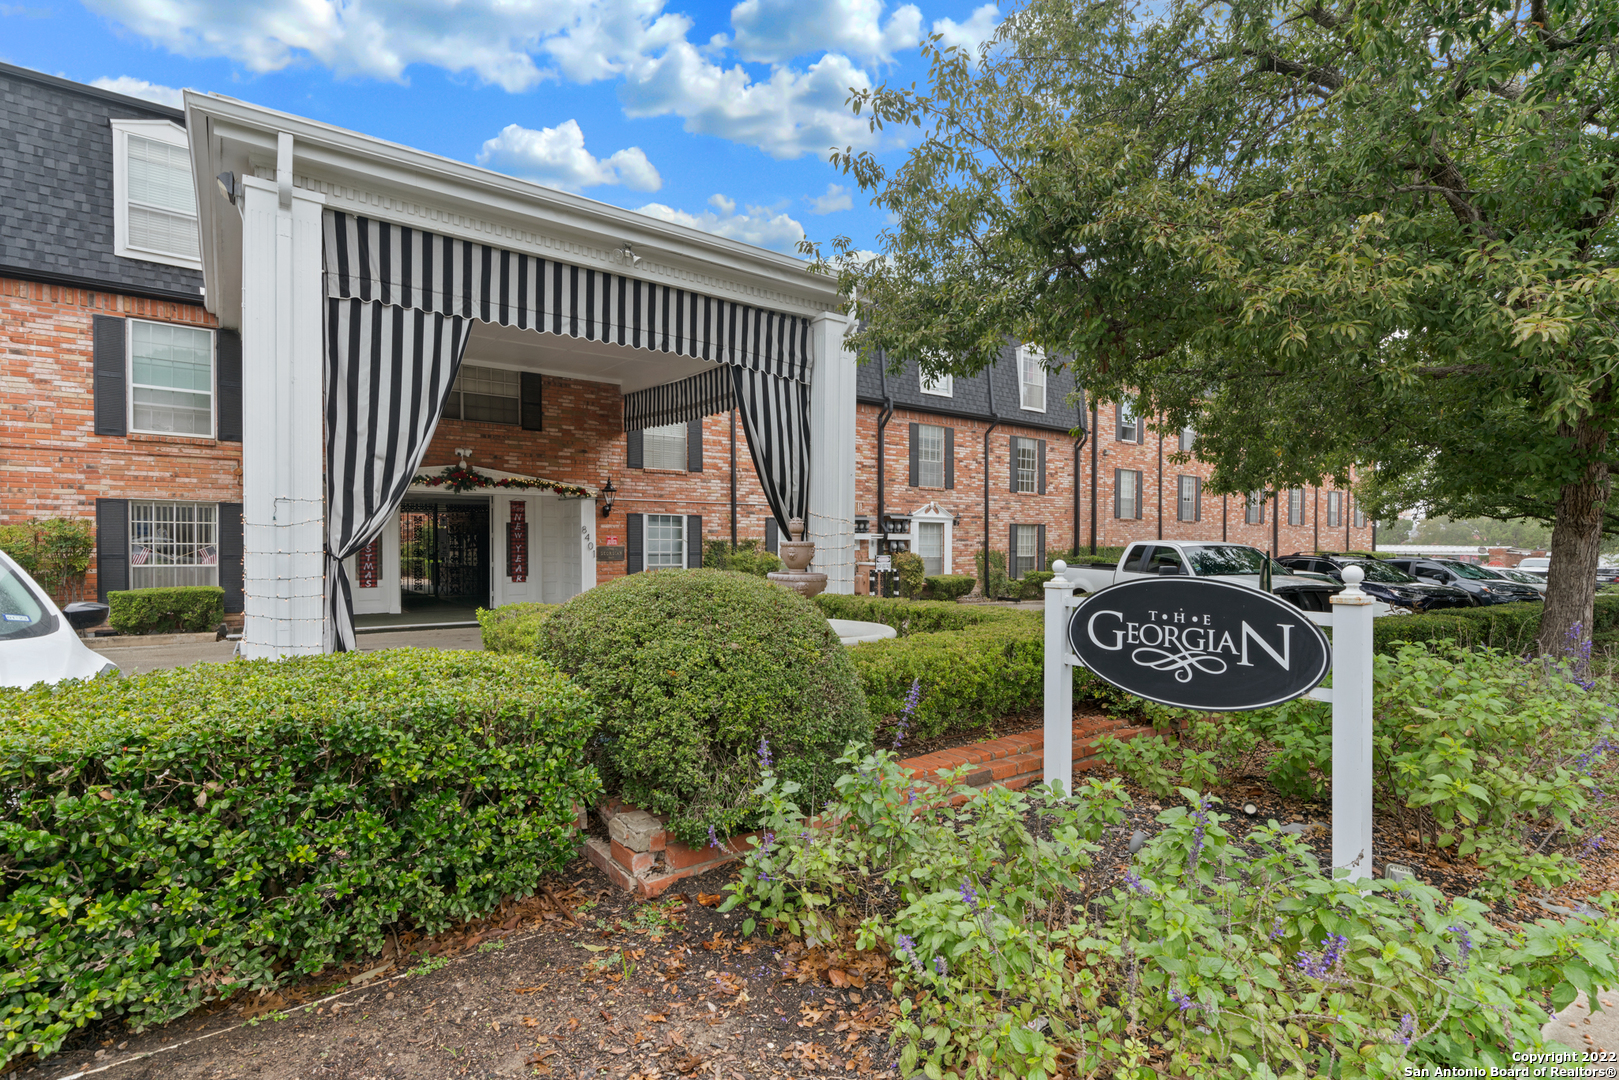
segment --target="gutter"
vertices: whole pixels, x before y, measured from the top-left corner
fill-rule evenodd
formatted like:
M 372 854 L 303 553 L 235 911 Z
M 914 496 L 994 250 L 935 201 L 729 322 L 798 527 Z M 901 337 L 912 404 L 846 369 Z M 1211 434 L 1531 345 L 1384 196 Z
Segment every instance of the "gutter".
M 886 388 L 886 367 L 880 362 L 879 373 L 883 399 L 882 409 L 879 413 L 877 424 L 877 501 L 874 540 L 873 557 L 886 553 L 881 549 L 886 542 L 885 482 L 886 476 L 885 453 L 885 431 L 894 411 L 893 401 Z M 883 575 L 878 574 L 879 594 L 882 593 Z
M 1098 440 L 1091 438 L 1091 475 L 1090 482 L 1091 524 L 1089 536 L 1090 554 L 1095 555 L 1097 550 L 1098 511 L 1097 507 L 1098 487 Z M 1099 421 L 1098 405 L 1093 398 L 1092 407 L 1092 432 L 1094 432 Z
M 990 453 L 989 442 L 991 433 L 1001 424 L 997 417 L 985 429 L 982 442 L 983 498 L 984 531 L 983 536 L 983 576 L 980 587 L 986 600 L 998 599 L 988 595 L 987 587 L 990 574 L 990 485 L 989 481 L 990 467 L 989 461 Z M 986 389 L 988 400 L 988 413 L 995 418 L 995 411 L 993 391 L 993 374 L 986 376 Z

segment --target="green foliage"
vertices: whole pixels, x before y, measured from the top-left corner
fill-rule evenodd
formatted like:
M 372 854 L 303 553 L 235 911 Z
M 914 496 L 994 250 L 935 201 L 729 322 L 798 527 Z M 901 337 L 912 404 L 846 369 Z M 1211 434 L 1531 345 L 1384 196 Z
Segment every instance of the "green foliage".
M 493 609 L 478 608 L 476 615 L 481 631 L 481 641 L 485 652 L 532 654 L 537 650 L 539 626 L 556 610 L 557 605 L 537 603 L 520 603 L 506 605 Z
M 1381 654 L 1392 655 L 1405 643 L 1452 642 L 1465 647 L 1485 647 L 1520 653 L 1533 648 L 1540 633 L 1544 605 L 1538 601 L 1480 607 L 1449 609 L 1420 615 L 1396 616 L 1376 619 L 1373 624 L 1374 648 Z M 1592 625 L 1585 632 L 1600 635 L 1619 630 L 1619 599 L 1603 595 L 1594 600 Z
M 1120 821 L 1121 791 L 1092 780 L 1072 797 L 919 785 L 884 753 L 866 757 L 850 752 L 833 807 L 810 829 L 791 786 L 767 775 L 757 790 L 767 804 L 769 833 L 749 853 L 724 907 L 749 911 L 743 930 L 775 925 L 819 944 L 858 918 L 857 945 L 888 948 L 894 958 L 899 1076 L 1008 1078 L 1183 1076 L 1200 1080 L 1399 1076 L 1407 1066 L 1508 1066 L 1513 1052 L 1541 1048 L 1546 998 L 1558 1007 L 1619 977 L 1612 948 L 1619 894 L 1606 894 L 1590 921 L 1538 922 L 1510 934 L 1497 929 L 1477 900 L 1448 900 L 1424 883 L 1350 880 L 1325 874 L 1306 845 L 1270 824 L 1237 841 L 1210 801 L 1185 790 L 1190 806 L 1169 808 L 1122 882 L 1102 894 L 1095 922 L 1071 898 L 1096 893 L 1090 857 L 1104 828 Z
M 913 681 L 920 680 L 924 692 L 911 723 L 911 738 L 924 738 L 977 728 L 986 722 L 1032 709 L 1044 699 L 1042 613 L 1002 608 L 846 596 L 829 597 L 824 594 L 816 600 L 829 617 L 878 622 L 895 627 L 900 635 L 897 639 L 862 644 L 849 651 L 873 717 L 890 717 L 900 713 Z M 1134 712 L 1143 703 L 1110 687 L 1083 668 L 1074 667 L 1074 699 L 1097 698 L 1117 711 Z
M 765 549 L 763 540 L 755 539 L 739 540 L 736 550 L 732 551 L 730 541 L 710 539 L 704 542 L 702 566 L 707 569 L 724 570 L 746 573 L 761 577 L 782 569 L 784 565 L 779 557 Z
M 121 634 L 198 633 L 212 630 L 222 621 L 224 613 L 224 592 L 219 586 L 183 586 L 108 592 L 109 624 Z
M 24 1052 L 51 1053 L 71 1030 L 103 1017 L 124 1016 L 139 1029 L 183 1014 L 202 1002 L 302 977 L 383 947 L 386 927 L 402 923 L 430 932 L 487 913 L 506 896 L 521 896 L 575 855 L 574 806 L 594 799 L 600 784 L 583 757 L 596 717 L 584 693 L 548 665 L 531 658 L 411 649 L 285 660 L 200 664 L 130 678 L 80 681 L 0 693 L 0 787 L 9 803 L 0 825 L 7 885 L 0 903 L 0 1065 Z
M 1075 551 L 1062 551 L 1054 550 L 1048 552 L 1047 567 L 1059 559 L 1070 565 L 1091 565 L 1101 563 L 1115 564 L 1123 555 L 1124 546 L 1109 547 L 1099 545 L 1095 553 L 1090 553 L 1088 546 Z
M 892 554 L 892 564 L 898 592 L 906 599 L 920 599 L 925 586 L 925 563 L 920 556 L 910 551 L 899 551 Z
M 968 594 L 976 583 L 976 579 L 968 575 L 952 575 L 932 575 L 925 579 L 926 588 L 925 593 L 929 599 L 937 601 L 952 601 Z
M 982 592 L 985 599 L 994 600 L 1006 598 L 1015 599 L 1018 591 L 1017 586 L 1007 574 L 1005 553 L 993 550 L 988 551 L 988 572 L 986 578 L 985 563 L 985 552 L 980 548 L 975 554 L 976 573 L 978 580 L 984 583 Z
M 95 545 L 93 522 L 86 519 L 31 519 L 25 522 L 0 525 L 0 548 L 56 601 L 77 600 L 88 570 Z
M 1552 530 L 1543 522 L 1526 519 L 1508 521 L 1486 517 L 1455 519 L 1436 514 L 1419 522 L 1411 539 L 1404 541 L 1387 540 L 1391 543 L 1414 543 L 1419 544 L 1500 546 L 1531 549 L 1547 549 L 1550 544 Z
M 1033 570 L 1024 574 L 1019 583 L 1019 599 L 1026 601 L 1032 601 L 1043 600 L 1044 596 L 1043 584 L 1055 578 L 1055 574 L 1051 571 Z
M 817 608 L 795 593 L 749 575 L 708 569 L 637 574 L 600 585 L 563 604 L 539 627 L 539 651 L 591 692 L 602 713 L 601 737 L 594 749 L 609 791 L 644 809 L 668 816 L 670 830 L 685 843 L 702 847 L 710 827 L 725 836 L 752 827 L 759 805 L 749 796 L 760 770 L 754 752 L 766 739 L 784 775 L 821 797 L 830 794 L 835 753 L 851 740 L 870 742 L 872 721 L 848 652 Z
M 1556 888 L 1578 877 L 1579 866 L 1569 854 L 1589 828 L 1602 772 L 1613 767 L 1607 751 L 1616 746 L 1611 708 L 1586 689 L 1579 663 L 1524 661 L 1494 651 L 1453 649 L 1442 653 L 1407 644 L 1394 657 L 1378 656 L 1375 663 L 1374 793 L 1380 818 L 1416 842 L 1476 864 L 1485 874 L 1478 891 L 1493 898 L 1510 894 L 1525 878 L 1536 889 Z M 1147 736 L 1123 743 L 1104 736 L 1098 750 L 1115 769 L 1163 797 L 1180 787 L 1212 791 L 1262 767 L 1280 794 L 1325 799 L 1332 770 L 1330 706 L 1302 699 L 1274 709 L 1224 715 L 1217 723 L 1195 718 L 1185 722 L 1178 746 Z

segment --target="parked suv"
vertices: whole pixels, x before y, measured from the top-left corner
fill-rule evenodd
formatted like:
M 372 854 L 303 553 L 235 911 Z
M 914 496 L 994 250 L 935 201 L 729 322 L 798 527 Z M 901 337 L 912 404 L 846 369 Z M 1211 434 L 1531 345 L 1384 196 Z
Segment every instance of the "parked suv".
M 1341 583 L 1343 567 L 1352 565 L 1361 569 L 1365 576 L 1360 590 L 1393 607 L 1415 612 L 1473 606 L 1473 601 L 1467 591 L 1447 585 L 1422 581 L 1382 560 L 1331 555 L 1295 553 L 1289 556 L 1282 556 L 1277 561 L 1298 573 L 1321 573 Z
M 1542 600 L 1540 593 L 1529 586 L 1508 580 L 1482 567 L 1453 560 L 1421 559 L 1390 559 L 1391 564 L 1423 581 L 1454 586 L 1467 591 L 1477 605 L 1481 605 Z

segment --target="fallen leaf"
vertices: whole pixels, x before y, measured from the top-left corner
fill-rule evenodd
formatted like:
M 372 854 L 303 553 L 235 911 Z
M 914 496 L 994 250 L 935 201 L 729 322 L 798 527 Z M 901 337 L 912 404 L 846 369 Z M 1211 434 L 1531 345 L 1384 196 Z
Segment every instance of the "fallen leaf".
M 580 947 L 588 951 L 595 953 L 599 953 L 608 951 L 609 947 L 605 946 L 582 943 L 576 943 Z
M 650 1022 L 657 1023 L 662 1023 L 667 1022 L 667 1016 L 663 1013 L 645 1014 L 644 1019 Z
M 539 1025 L 539 1021 L 535 1018 L 530 1016 L 523 1016 L 520 1021 L 523 1026 L 532 1027 L 536 1027 Z
M 725 898 L 723 894 L 708 894 L 699 892 L 697 895 L 697 901 L 700 905 L 708 907 L 714 907 L 719 905 Z

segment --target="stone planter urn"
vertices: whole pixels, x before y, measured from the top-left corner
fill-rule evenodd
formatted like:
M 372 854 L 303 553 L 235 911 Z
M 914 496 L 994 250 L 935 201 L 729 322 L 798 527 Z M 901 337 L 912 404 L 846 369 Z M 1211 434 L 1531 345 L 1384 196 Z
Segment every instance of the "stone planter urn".
M 785 570 L 768 573 L 767 578 L 777 585 L 796 591 L 806 598 L 810 598 L 824 591 L 827 579 L 824 573 L 810 572 L 808 568 L 815 554 L 815 544 L 803 539 L 805 528 L 802 519 L 793 518 L 789 524 L 789 533 L 794 539 L 778 542 L 778 554 L 785 565 Z

